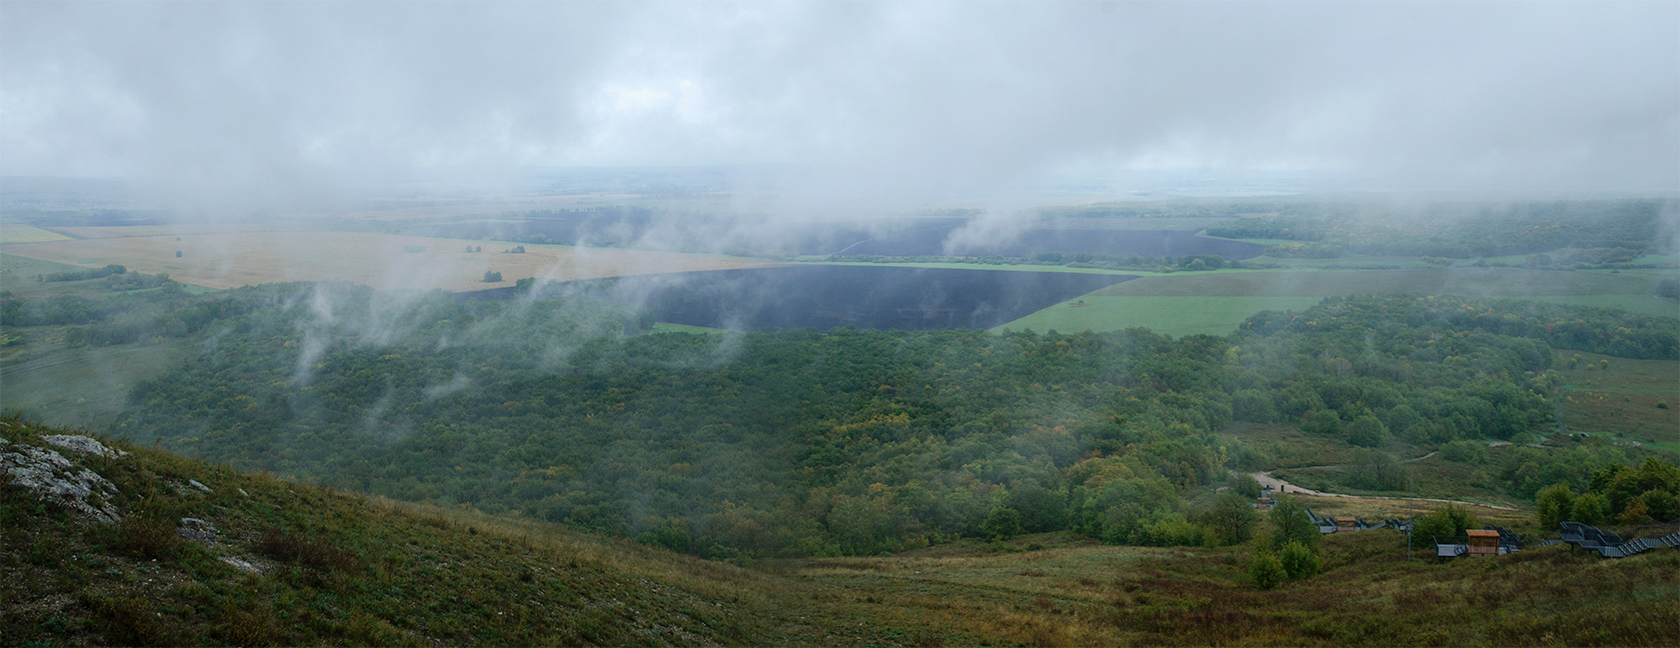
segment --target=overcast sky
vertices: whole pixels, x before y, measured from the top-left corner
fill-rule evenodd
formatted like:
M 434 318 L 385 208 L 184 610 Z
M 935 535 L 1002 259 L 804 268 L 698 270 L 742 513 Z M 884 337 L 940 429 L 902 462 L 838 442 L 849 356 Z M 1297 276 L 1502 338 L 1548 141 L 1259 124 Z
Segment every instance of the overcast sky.
M 918 197 L 980 192 L 1059 170 L 1114 175 L 1161 169 L 1237 174 L 1256 170 L 1364 178 L 1370 189 L 1674 190 L 1680 187 L 1680 3 L 1395 2 L 669 3 L 36 3 L 0 2 L 0 174 L 121 176 L 205 186 L 319 187 L 419 171 L 498 174 L 531 167 L 601 165 L 792 164 L 809 170 L 832 190 Z

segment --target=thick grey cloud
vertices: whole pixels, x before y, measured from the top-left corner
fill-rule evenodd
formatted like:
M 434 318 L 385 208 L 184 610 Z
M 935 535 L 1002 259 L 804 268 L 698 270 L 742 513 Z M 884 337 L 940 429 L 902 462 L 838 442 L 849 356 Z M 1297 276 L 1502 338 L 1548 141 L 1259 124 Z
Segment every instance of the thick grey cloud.
M 1075 168 L 1123 175 L 1126 170 L 1191 169 L 1236 173 L 1259 168 L 1371 178 L 1372 189 L 1675 190 L 1680 184 L 1680 8 L 1676 3 L 761 3 L 275 3 L 0 3 L 0 173 L 14 175 L 127 175 L 189 185 L 321 190 L 414 170 L 454 170 L 489 177 L 532 166 L 647 164 L 788 163 L 808 170 L 800 195 L 818 201 L 865 195 L 887 201 L 983 195 L 1050 171 Z

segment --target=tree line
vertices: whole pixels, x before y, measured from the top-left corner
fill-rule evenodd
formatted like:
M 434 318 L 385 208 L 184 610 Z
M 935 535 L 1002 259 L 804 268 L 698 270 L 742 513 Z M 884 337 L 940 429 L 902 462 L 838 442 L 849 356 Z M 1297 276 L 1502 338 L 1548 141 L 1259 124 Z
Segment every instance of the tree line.
M 1659 199 L 1529 202 L 1498 204 L 1437 204 L 1425 206 L 1420 213 L 1397 213 L 1372 205 L 1331 203 L 1282 209 L 1280 213 L 1219 224 L 1207 229 L 1209 235 L 1230 238 L 1281 239 L 1305 243 L 1276 246 L 1282 252 L 1298 250 L 1297 256 L 1356 254 L 1475 258 L 1567 250 L 1568 263 L 1623 263 L 1638 254 L 1673 252 L 1665 247 L 1670 239 L 1661 235 L 1665 214 L 1672 213 L 1672 202 Z

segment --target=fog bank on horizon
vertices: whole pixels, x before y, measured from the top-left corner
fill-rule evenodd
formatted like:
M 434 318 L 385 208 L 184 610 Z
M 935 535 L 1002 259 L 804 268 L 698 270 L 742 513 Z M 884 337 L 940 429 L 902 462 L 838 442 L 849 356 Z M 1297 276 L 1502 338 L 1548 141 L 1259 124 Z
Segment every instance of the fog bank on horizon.
M 1020 188 L 1053 185 L 1148 188 L 1159 174 L 1183 173 L 1238 184 L 1271 175 L 1289 177 L 1297 189 L 1667 192 L 1680 187 L 1680 8 L 1674 3 L 264 3 L 8 3 L 0 6 L 0 176 L 122 176 L 180 196 L 235 195 L 247 201 L 339 196 L 356 187 L 425 177 L 495 188 L 543 167 L 759 165 L 794 169 L 757 193 L 758 209 L 920 207 L 962 196 L 1008 208 Z

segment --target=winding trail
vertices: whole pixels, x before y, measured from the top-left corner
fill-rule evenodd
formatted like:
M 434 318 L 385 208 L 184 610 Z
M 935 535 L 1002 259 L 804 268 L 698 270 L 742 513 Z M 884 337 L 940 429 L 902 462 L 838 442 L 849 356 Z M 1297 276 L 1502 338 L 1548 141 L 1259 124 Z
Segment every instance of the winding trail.
M 1269 486 L 1281 493 L 1294 493 L 1314 496 L 1359 499 L 1429 502 L 1459 504 L 1508 511 L 1516 511 L 1520 509 L 1499 505 L 1458 500 L 1429 498 L 1415 498 L 1384 496 L 1367 496 L 1322 492 L 1294 485 L 1271 476 L 1269 472 L 1255 472 L 1250 474 L 1264 487 Z M 1432 452 L 1428 454 L 1408 461 L 1420 460 L 1436 454 Z M 1311 466 L 1301 468 L 1328 467 L 1334 466 Z

